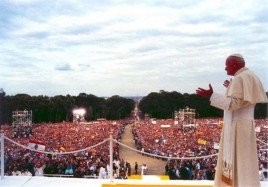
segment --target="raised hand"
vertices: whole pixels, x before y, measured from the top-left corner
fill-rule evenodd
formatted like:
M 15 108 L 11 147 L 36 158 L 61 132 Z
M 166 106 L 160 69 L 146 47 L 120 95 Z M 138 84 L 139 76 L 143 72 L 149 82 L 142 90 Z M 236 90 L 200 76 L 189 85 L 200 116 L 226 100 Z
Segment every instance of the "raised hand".
M 206 98 L 210 98 L 213 93 L 213 89 L 210 83 L 209 85 L 209 89 L 207 90 L 202 88 L 198 88 L 196 91 L 196 95 L 197 94 L 201 96 Z
M 227 80 L 225 80 L 223 84 L 226 88 L 227 88 L 231 81 Z

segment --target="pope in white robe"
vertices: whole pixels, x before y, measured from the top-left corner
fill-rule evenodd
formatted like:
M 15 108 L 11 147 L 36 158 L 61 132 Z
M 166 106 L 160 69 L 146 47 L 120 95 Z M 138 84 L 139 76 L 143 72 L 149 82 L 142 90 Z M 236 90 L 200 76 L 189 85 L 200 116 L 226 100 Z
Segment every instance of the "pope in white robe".
M 225 95 L 216 93 L 214 93 L 211 84 L 209 91 L 199 87 L 196 93 L 204 97 L 210 98 L 211 105 L 224 110 L 224 123 L 221 135 L 220 146 L 216 170 L 214 185 L 216 187 L 223 187 L 227 186 L 236 187 L 260 187 L 260 182 L 258 166 L 257 148 L 255 131 L 254 112 L 254 108 L 257 103 L 264 103 L 268 101 L 266 94 L 258 77 L 252 72 L 245 67 L 245 63 L 243 57 L 237 53 L 228 57 L 226 61 L 226 70 L 228 75 L 235 76 L 232 80 L 226 84 L 227 90 Z

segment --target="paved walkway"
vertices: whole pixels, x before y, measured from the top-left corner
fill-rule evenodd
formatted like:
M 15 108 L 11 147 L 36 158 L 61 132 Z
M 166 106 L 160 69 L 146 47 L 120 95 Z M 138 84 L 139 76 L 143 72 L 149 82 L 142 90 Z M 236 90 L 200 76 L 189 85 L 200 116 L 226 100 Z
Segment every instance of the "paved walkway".
M 131 150 L 125 147 L 120 145 L 119 148 L 119 152 L 120 158 L 122 158 L 126 161 L 130 163 L 132 170 L 132 175 L 134 172 L 134 168 L 135 162 L 137 162 L 139 166 L 139 173 L 137 174 L 140 174 L 140 171 L 142 164 L 146 164 L 148 169 L 148 170 L 147 174 L 152 175 L 161 175 L 165 174 L 165 169 L 166 161 L 164 161 L 160 159 L 153 158 L 148 156 L 143 156 L 139 153 Z M 133 139 L 132 128 L 132 124 L 130 124 L 125 127 L 125 130 L 121 140 L 121 143 L 125 144 L 131 147 L 135 148 L 135 145 Z

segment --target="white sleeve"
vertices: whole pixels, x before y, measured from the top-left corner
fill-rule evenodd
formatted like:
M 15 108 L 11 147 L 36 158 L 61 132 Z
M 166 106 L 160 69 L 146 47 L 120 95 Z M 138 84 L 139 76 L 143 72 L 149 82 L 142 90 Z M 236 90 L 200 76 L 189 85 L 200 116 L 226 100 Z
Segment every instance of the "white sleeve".
M 231 98 L 229 98 L 222 94 L 217 93 L 213 93 L 210 98 L 211 106 L 213 106 L 220 109 L 224 110 L 228 110 L 230 107 L 231 102 Z
M 237 98 L 227 97 L 225 95 L 217 93 L 213 93 L 211 97 L 210 98 L 211 106 L 213 106 L 220 109 L 225 110 L 236 110 L 240 108 L 249 106 L 250 104 L 250 103 Z

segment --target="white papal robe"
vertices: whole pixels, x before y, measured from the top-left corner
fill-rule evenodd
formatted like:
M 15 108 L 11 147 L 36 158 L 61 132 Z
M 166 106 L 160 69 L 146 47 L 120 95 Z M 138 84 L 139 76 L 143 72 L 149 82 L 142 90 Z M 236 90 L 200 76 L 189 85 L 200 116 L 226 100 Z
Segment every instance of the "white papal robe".
M 255 131 L 254 112 L 255 103 L 264 103 L 268 101 L 266 94 L 260 81 L 257 76 L 246 68 L 241 68 L 234 76 L 228 87 L 225 95 L 216 93 L 213 93 L 210 99 L 211 105 L 224 110 L 223 128 L 222 130 L 217 164 L 214 185 L 216 187 L 223 187 L 227 186 L 238 187 L 260 187 L 260 180 L 258 172 L 258 165 L 257 148 Z

